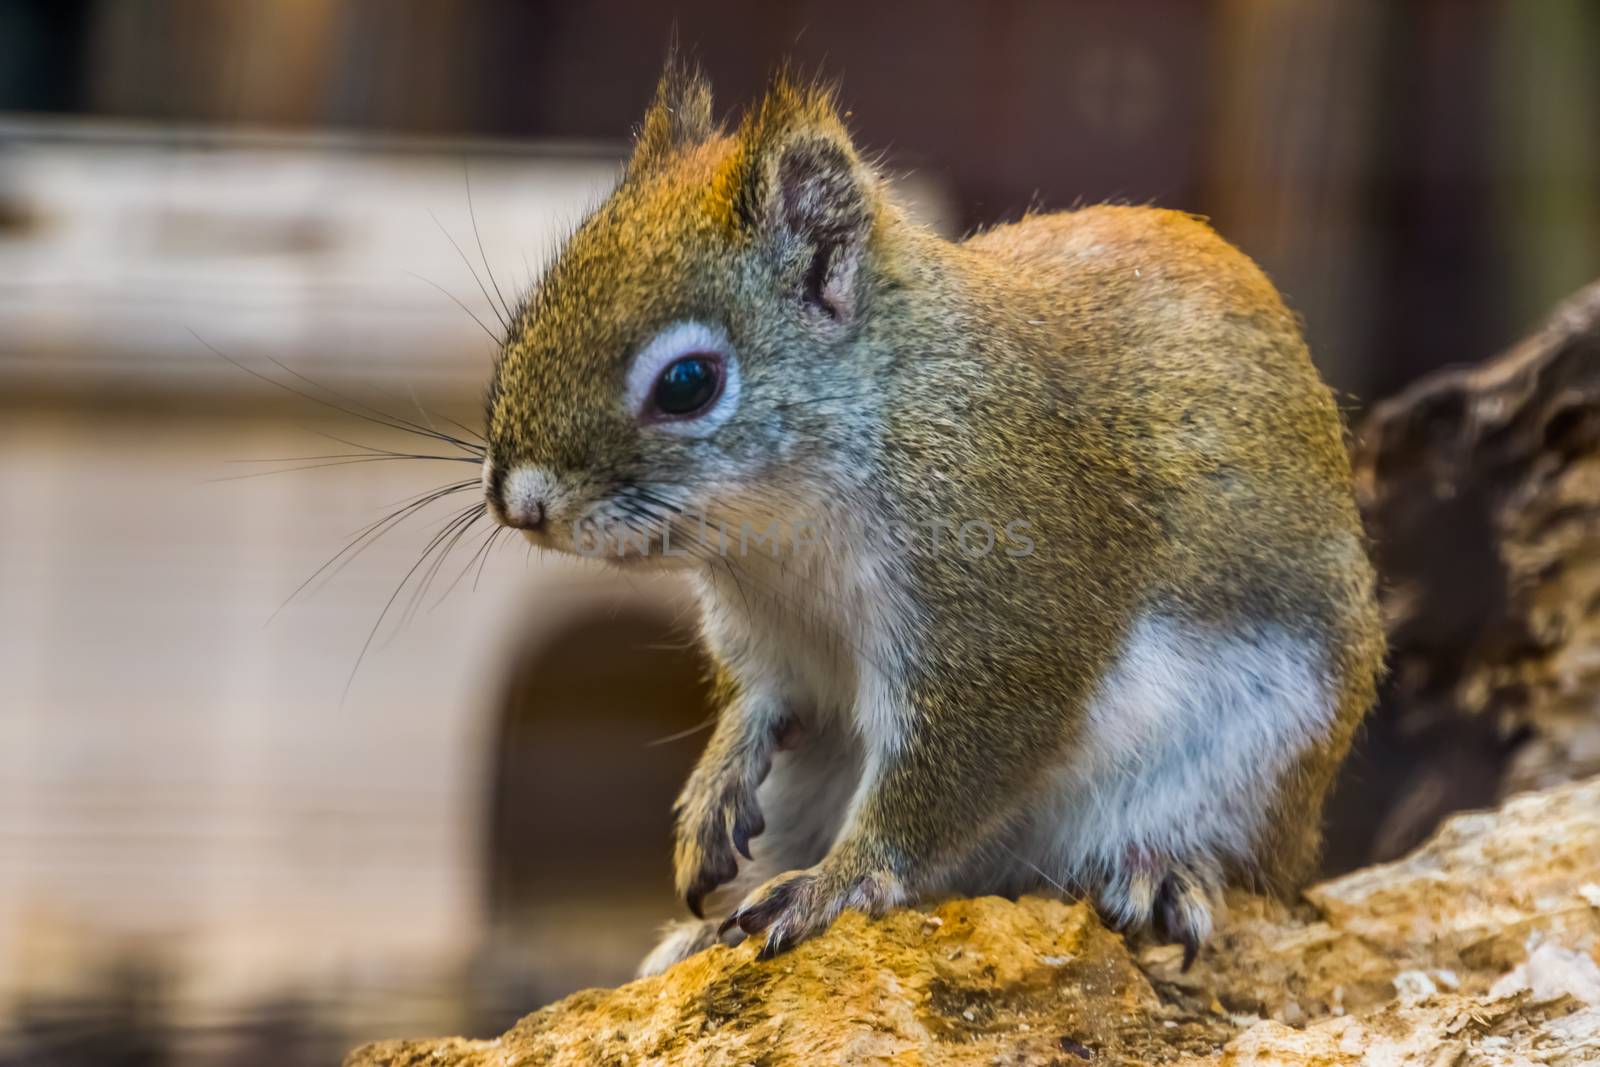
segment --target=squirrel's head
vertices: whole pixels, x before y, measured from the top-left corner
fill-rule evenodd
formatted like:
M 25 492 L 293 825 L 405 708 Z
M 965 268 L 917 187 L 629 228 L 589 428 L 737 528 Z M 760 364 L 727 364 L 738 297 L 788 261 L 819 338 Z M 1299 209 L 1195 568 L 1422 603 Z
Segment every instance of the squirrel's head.
M 660 557 L 662 526 L 783 521 L 837 493 L 839 481 L 858 469 L 873 417 L 860 343 L 863 322 L 881 282 L 873 248 L 887 212 L 878 177 L 856 152 L 829 92 L 781 77 L 733 133 L 724 132 L 713 117 L 710 89 L 701 74 L 670 60 L 619 185 L 572 235 L 515 318 L 490 386 L 485 487 L 494 514 L 549 547 L 597 555 L 596 533 L 612 536 L 604 552 L 636 556 L 648 530 L 649 555 Z

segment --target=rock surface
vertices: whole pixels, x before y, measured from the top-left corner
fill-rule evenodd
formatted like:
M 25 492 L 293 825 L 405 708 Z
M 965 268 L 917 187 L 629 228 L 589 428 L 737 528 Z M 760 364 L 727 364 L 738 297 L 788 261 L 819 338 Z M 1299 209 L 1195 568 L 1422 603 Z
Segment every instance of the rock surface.
M 610 990 L 587 990 L 529 1015 L 499 1039 L 402 1041 L 367 1046 L 351 1054 L 346 1067 L 508 1067 L 512 1065 L 781 1064 L 1268 1064 L 1571 1065 L 1600 1063 L 1600 779 L 1516 797 L 1498 811 L 1458 816 L 1410 857 L 1313 886 L 1294 909 L 1240 894 L 1197 965 L 1184 974 L 1174 947 L 1131 949 L 1082 906 L 1037 898 L 953 901 L 925 911 L 900 910 L 877 922 L 847 913 L 827 934 L 767 963 L 755 960 L 754 947 L 716 948 L 657 976 Z

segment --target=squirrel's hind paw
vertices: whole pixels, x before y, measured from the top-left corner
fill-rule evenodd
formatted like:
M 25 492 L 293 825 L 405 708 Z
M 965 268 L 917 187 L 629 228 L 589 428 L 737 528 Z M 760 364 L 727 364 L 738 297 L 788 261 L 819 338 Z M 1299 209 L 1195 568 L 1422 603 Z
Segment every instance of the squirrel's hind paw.
M 640 963 L 635 976 L 642 978 L 662 973 L 677 963 L 719 943 L 717 923 L 711 920 L 690 920 L 671 923 L 664 927 L 656 945 Z
M 1106 924 L 1127 934 L 1148 930 L 1163 943 L 1180 943 L 1184 948 L 1183 970 L 1189 970 L 1212 929 L 1212 909 L 1216 880 L 1207 866 L 1167 860 L 1142 852 L 1130 856 L 1129 862 L 1105 880 L 1093 897 Z
M 1182 970 L 1188 971 L 1197 957 L 1201 947 L 1210 934 L 1212 925 L 1210 893 L 1199 883 L 1180 873 L 1172 873 L 1167 876 L 1157 893 L 1153 924 L 1154 933 L 1166 943 L 1182 943 L 1184 951 Z

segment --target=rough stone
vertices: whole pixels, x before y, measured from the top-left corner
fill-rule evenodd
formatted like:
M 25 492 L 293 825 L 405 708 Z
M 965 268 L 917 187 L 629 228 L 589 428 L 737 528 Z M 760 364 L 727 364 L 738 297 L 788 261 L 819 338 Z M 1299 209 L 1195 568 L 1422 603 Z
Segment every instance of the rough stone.
M 513 1065 L 752 1064 L 1183 1064 L 1572 1064 L 1600 1062 L 1600 779 L 1517 797 L 1497 811 L 1457 816 L 1414 855 L 1311 887 L 1295 908 L 1235 893 L 1215 938 L 1189 973 L 1171 946 L 1130 947 L 1082 905 L 1037 898 L 956 900 L 925 910 L 899 910 L 876 922 L 847 913 L 829 932 L 769 962 L 757 961 L 753 945 L 713 949 L 660 975 L 611 990 L 587 990 L 531 1014 L 498 1039 L 386 1042 L 352 1052 L 346 1067 L 509 1067 Z

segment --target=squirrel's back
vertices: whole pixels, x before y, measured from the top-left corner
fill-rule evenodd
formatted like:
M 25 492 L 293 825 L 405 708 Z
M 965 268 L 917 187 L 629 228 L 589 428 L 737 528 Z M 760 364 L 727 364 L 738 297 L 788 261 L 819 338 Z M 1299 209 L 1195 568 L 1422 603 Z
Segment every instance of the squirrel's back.
M 1099 469 L 1128 472 L 1178 536 L 1162 540 L 1174 596 L 1205 587 L 1193 606 L 1202 613 L 1215 612 L 1241 584 L 1227 571 L 1248 565 L 1260 576 L 1255 595 L 1284 591 L 1283 613 L 1257 602 L 1246 606 L 1280 617 L 1300 617 L 1327 594 L 1298 588 L 1293 576 L 1310 568 L 1325 576 L 1355 574 L 1359 580 L 1332 612 L 1371 612 L 1370 581 L 1338 405 L 1312 364 L 1297 321 L 1258 266 L 1193 215 L 1155 208 L 1100 206 L 1037 216 L 981 233 L 961 244 L 977 303 L 996 302 L 993 353 L 1013 366 L 1029 364 L 1046 395 L 1039 414 L 1045 419 L 1088 411 L 1116 431 L 1062 442 L 1067 447 L 1116 449 Z M 1262 573 L 1274 560 L 1286 564 L 1282 576 Z
M 1383 637 L 1361 522 L 1353 500 L 1343 421 L 1331 392 L 1313 366 L 1296 319 L 1258 266 L 1195 216 L 1151 207 L 1100 206 L 1035 216 L 978 234 L 960 245 L 979 304 L 998 299 L 994 351 L 1010 363 L 1034 363 L 1046 397 L 1028 417 L 1067 422 L 1073 405 L 1112 430 L 1063 440 L 1062 449 L 1105 448 L 1088 467 L 1112 473 L 1110 482 L 1086 488 L 1072 506 L 1095 507 L 1095 494 L 1131 496 L 1151 519 L 1148 539 L 1097 546 L 1106 561 L 1128 548 L 1124 568 L 1146 575 L 1135 599 L 1161 601 L 1181 616 L 1233 628 L 1263 622 L 1305 634 L 1332 656 L 1327 675 L 1341 686 L 1330 731 L 1282 782 L 1259 854 L 1268 879 L 1292 885 L 1313 861 L 1319 834 L 1301 812 L 1315 810 L 1372 697 L 1382 661 Z

